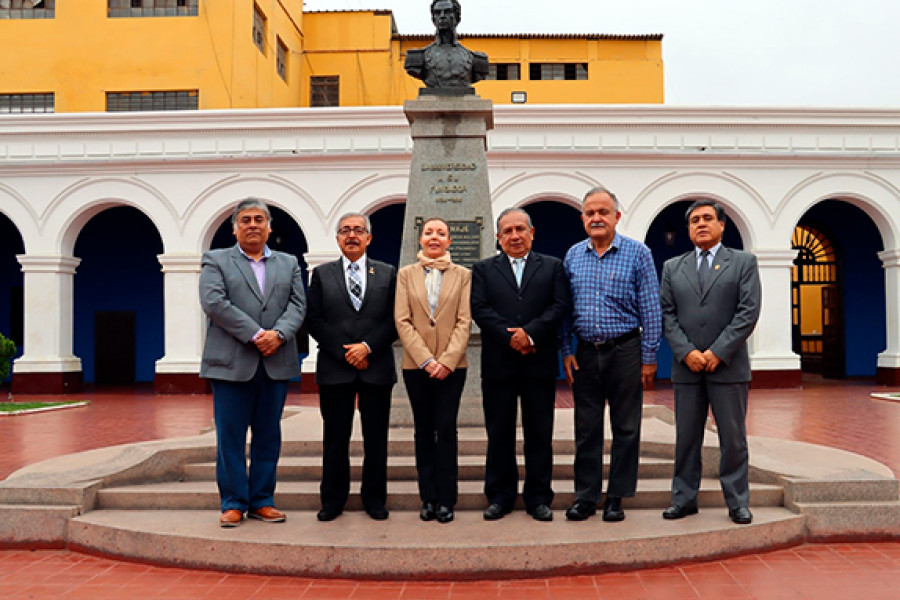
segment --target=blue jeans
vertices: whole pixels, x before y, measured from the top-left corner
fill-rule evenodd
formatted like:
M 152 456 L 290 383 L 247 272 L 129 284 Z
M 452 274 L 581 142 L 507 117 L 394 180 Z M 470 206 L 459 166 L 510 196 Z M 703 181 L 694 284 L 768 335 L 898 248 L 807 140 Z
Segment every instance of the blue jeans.
M 211 379 L 217 442 L 216 474 L 222 512 L 232 509 L 244 511 L 274 505 L 274 495 L 277 465 L 281 447 L 281 432 L 280 423 L 288 388 L 288 380 L 272 380 L 266 373 L 261 361 L 257 372 L 249 382 L 236 382 Z M 246 460 L 246 444 L 248 428 L 251 433 L 249 475 Z

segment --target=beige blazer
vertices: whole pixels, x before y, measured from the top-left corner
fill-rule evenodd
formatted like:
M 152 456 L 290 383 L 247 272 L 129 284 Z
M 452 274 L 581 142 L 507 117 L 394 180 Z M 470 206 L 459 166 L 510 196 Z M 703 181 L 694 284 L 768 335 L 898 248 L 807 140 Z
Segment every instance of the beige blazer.
M 426 290 L 424 268 L 418 263 L 401 268 L 397 276 L 397 286 L 394 310 L 396 328 L 403 347 L 402 369 L 416 369 L 431 357 L 452 370 L 467 367 L 466 350 L 470 333 L 471 317 L 470 299 L 471 283 L 471 274 L 469 270 L 454 263 L 444 272 L 435 314 L 432 318 Z

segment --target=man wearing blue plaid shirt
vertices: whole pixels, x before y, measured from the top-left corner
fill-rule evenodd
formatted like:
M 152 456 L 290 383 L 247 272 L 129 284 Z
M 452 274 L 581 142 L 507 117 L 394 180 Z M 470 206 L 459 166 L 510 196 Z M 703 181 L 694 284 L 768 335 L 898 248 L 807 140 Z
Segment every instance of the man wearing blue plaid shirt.
M 603 521 L 623 521 L 622 497 L 634 497 L 636 491 L 642 407 L 642 388 L 652 386 L 656 370 L 656 356 L 661 336 L 661 313 L 658 281 L 650 250 L 642 243 L 617 233 L 615 229 L 622 213 L 615 194 L 604 188 L 594 188 L 585 195 L 581 217 L 589 238 L 571 247 L 563 262 L 571 286 L 572 310 L 561 329 L 560 349 L 567 378 L 574 391 L 576 450 L 574 469 L 576 500 L 566 513 L 567 519 L 581 521 L 593 515 L 601 498 L 604 431 L 603 424 L 605 405 L 609 405 L 611 427 L 613 435 L 609 478 L 603 512 Z M 578 341 L 574 353 L 571 347 L 573 332 Z

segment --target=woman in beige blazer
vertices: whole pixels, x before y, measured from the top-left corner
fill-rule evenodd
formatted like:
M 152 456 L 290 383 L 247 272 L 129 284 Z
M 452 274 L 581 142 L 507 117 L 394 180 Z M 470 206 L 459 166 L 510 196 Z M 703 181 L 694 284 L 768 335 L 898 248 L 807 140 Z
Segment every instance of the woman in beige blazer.
M 457 447 L 457 416 L 466 375 L 466 354 L 471 322 L 470 302 L 471 274 L 467 269 L 453 263 L 447 249 L 451 243 L 448 224 L 442 219 L 433 218 L 424 222 L 419 242 L 422 248 L 417 257 L 417 262 L 398 271 L 395 307 L 395 323 L 403 348 L 402 372 L 414 417 L 416 463 L 420 496 L 423 502 L 420 518 L 424 521 L 437 520 L 442 523 L 453 521 L 457 495 L 458 468 Z

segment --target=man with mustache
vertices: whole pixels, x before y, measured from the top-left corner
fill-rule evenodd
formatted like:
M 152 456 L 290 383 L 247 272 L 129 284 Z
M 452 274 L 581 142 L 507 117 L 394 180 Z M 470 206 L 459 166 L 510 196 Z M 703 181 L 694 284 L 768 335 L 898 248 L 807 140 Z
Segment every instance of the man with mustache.
M 359 409 L 363 435 L 364 457 L 361 490 L 362 503 L 368 515 L 377 520 L 387 519 L 389 514 L 386 508 L 387 448 L 391 392 L 396 376 L 392 345 L 397 338 L 393 315 L 397 272 L 393 266 L 367 258 L 366 251 L 372 239 L 371 226 L 367 216 L 350 212 L 339 219 L 336 238 L 343 257 L 314 269 L 308 291 L 309 305 L 307 324 L 310 335 L 318 342 L 317 375 L 323 424 L 323 465 L 320 492 L 322 508 L 316 515 L 319 521 L 331 521 L 341 514 L 349 496 L 350 478 L 349 447 L 355 407 Z
M 621 498 L 633 497 L 636 491 L 642 408 L 642 387 L 652 386 L 656 370 L 656 357 L 661 335 L 661 315 L 658 280 L 650 251 L 644 244 L 615 232 L 621 216 L 620 205 L 614 193 L 598 186 L 584 196 L 581 219 L 589 238 L 572 246 L 565 257 L 564 265 L 571 287 L 572 311 L 561 327 L 560 349 L 567 378 L 572 386 L 575 406 L 576 452 L 574 468 L 576 500 L 565 516 L 571 520 L 584 520 L 594 514 L 601 496 L 604 435 L 603 421 L 605 405 L 609 405 L 611 428 L 613 433 L 609 478 L 603 512 L 603 521 L 622 521 L 625 517 Z M 571 352 L 572 333 L 577 337 L 576 352 Z

